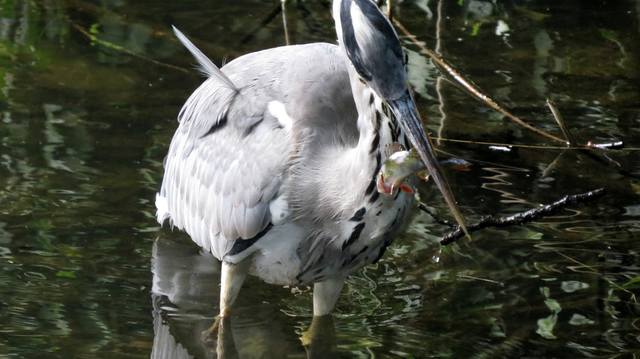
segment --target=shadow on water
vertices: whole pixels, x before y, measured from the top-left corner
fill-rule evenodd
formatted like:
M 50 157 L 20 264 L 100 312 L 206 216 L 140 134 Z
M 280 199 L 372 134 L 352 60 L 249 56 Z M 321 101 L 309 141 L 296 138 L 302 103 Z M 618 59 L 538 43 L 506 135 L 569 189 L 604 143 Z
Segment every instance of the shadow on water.
M 219 266 L 210 255 L 202 253 L 185 235 L 157 228 L 153 200 L 162 172 L 162 160 L 176 125 L 175 116 L 187 96 L 202 81 L 191 68 L 192 60 L 170 33 L 170 25 L 177 25 L 216 61 L 284 43 L 279 1 L 240 0 L 236 1 L 0 0 L 0 357 L 180 357 L 213 358 L 220 352 L 241 357 L 436 357 L 440 358 L 551 357 L 640 357 L 639 305 L 640 159 L 640 1 L 519 0 L 505 1 L 397 1 L 396 16 L 428 47 L 437 49 L 478 85 L 514 111 L 546 131 L 560 133 L 543 103 L 548 96 L 556 102 L 578 141 L 624 139 L 625 150 L 585 153 L 546 147 L 550 144 L 503 119 L 439 77 L 439 72 L 406 37 L 411 82 L 430 131 L 444 138 L 439 148 L 474 163 L 467 172 L 448 171 L 448 178 L 470 220 L 489 213 L 509 214 L 574 193 L 605 186 L 609 194 L 597 203 L 566 211 L 525 226 L 482 231 L 470 242 L 442 248 L 436 242 L 446 228 L 421 212 L 379 263 L 350 277 L 332 321 L 311 322 L 311 292 L 306 288 L 280 288 L 248 279 L 237 303 L 236 315 L 225 326 L 222 340 L 203 341 L 200 334 L 211 325 L 217 309 Z M 291 1 L 286 15 L 291 43 L 335 40 L 327 2 Z M 446 208 L 428 185 L 420 190 L 434 213 L 446 216 Z M 540 146 L 495 150 L 483 144 L 455 142 L 450 139 Z

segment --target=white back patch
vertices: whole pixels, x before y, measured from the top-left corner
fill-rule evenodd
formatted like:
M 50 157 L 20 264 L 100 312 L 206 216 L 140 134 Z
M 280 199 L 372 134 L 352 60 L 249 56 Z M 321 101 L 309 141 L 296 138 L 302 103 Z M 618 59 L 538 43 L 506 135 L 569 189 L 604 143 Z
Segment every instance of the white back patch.
M 285 130 L 290 131 L 293 123 L 293 119 L 287 114 L 284 104 L 278 101 L 272 101 L 268 103 L 268 110 L 271 115 L 274 116 L 285 129 Z

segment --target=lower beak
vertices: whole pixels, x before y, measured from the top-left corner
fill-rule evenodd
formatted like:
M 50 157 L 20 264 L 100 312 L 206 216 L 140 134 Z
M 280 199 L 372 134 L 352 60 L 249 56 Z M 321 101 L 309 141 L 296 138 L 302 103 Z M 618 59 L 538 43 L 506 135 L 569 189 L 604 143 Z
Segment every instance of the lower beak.
M 421 120 L 414 101 L 408 91 L 405 95 L 398 99 L 390 102 L 390 106 L 393 112 L 407 137 L 418 153 L 421 159 L 424 163 L 430 176 L 434 181 L 442 194 L 453 216 L 460 227 L 468 237 L 469 235 L 466 229 L 464 218 L 458 208 L 455 199 L 443 174 L 438 163 L 432 146 L 424 131 Z

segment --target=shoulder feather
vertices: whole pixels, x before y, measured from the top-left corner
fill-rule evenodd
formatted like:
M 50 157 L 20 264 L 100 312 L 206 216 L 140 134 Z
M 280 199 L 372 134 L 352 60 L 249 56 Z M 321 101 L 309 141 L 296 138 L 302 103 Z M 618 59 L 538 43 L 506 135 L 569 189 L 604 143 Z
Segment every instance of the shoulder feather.
M 236 87 L 230 79 L 200 50 L 179 30 L 175 26 L 171 26 L 176 36 L 180 41 L 189 51 L 197 61 L 199 65 L 199 70 L 206 76 L 215 78 L 226 85 L 229 88 L 237 91 Z

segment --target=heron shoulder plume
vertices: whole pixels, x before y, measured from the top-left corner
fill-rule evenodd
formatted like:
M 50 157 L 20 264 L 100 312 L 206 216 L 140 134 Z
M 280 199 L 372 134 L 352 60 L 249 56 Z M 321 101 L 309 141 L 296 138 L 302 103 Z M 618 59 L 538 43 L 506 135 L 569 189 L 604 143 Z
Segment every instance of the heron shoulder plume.
M 198 70 L 205 76 L 211 78 L 215 78 L 220 81 L 220 83 L 224 84 L 230 89 L 237 91 L 236 87 L 230 79 L 199 49 L 178 29 L 174 26 L 171 26 L 176 36 L 179 40 L 188 50 L 194 57 L 198 63 Z
M 180 112 L 178 118 L 181 124 L 180 129 L 188 133 L 188 137 L 192 140 L 196 140 L 223 128 L 227 122 L 227 113 L 232 102 L 235 96 L 239 94 L 239 90 L 231 80 L 179 30 L 173 26 L 173 30 L 180 41 L 189 51 L 197 61 L 199 65 L 199 69 L 208 79 L 197 89 L 193 93 L 185 103 Z M 215 114 L 211 113 L 209 109 L 216 109 Z

